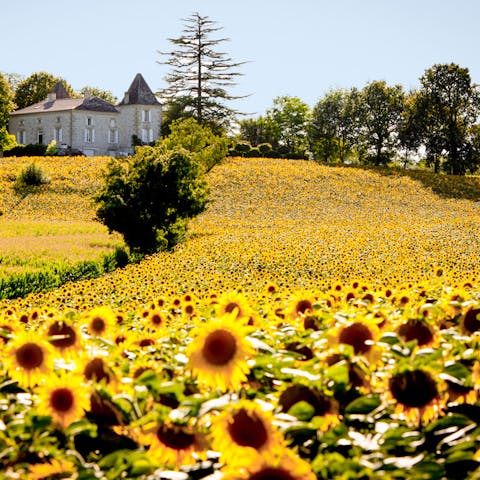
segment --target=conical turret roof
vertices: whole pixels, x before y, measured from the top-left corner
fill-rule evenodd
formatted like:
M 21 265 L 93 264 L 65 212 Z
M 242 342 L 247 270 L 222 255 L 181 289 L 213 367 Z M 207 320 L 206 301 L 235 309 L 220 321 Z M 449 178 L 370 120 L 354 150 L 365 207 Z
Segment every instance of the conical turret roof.
M 119 105 L 159 105 L 160 102 L 157 99 L 141 74 L 139 72 L 135 77 L 133 81 Z

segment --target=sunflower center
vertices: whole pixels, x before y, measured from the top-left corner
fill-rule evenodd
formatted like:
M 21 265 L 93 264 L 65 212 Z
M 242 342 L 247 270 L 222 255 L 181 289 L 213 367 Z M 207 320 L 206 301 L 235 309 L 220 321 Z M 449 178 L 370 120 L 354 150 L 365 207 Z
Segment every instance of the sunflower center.
M 32 370 L 41 366 L 44 360 L 44 353 L 41 347 L 34 343 L 26 343 L 16 350 L 16 360 L 19 366 L 26 370 Z
M 356 322 L 351 325 L 346 327 L 342 329 L 339 335 L 339 339 L 340 343 L 347 344 L 353 346 L 355 354 L 360 354 L 367 353 L 371 349 L 371 345 L 367 344 L 366 342 L 373 339 L 373 334 L 367 326 L 360 322 Z
M 228 424 L 228 432 L 235 443 L 243 447 L 251 447 L 259 451 L 264 446 L 268 439 L 268 432 L 262 420 L 253 412 L 249 413 L 243 409 L 242 409 L 233 415 L 232 422 Z
M 227 330 L 220 329 L 214 331 L 207 336 L 202 351 L 204 357 L 208 363 L 217 366 L 222 366 L 228 364 L 232 359 L 234 357 L 237 350 L 237 345 L 235 337 Z
M 179 428 L 174 428 L 167 425 L 162 425 L 157 431 L 157 437 L 161 443 L 170 448 L 176 450 L 183 450 L 189 448 L 195 444 L 195 435 L 184 431 Z
M 57 321 L 50 326 L 48 330 L 48 337 L 57 337 L 50 340 L 50 343 L 56 347 L 61 349 L 70 347 L 74 345 L 76 341 L 76 334 L 73 328 L 69 326 L 62 322 Z
M 162 324 L 163 322 L 163 318 L 158 314 L 153 314 L 151 317 L 151 321 L 154 325 L 158 326 Z
M 105 370 L 104 363 L 101 358 L 94 358 L 86 364 L 84 371 L 85 378 L 88 380 L 94 380 L 98 382 L 105 378 L 107 383 L 109 382 L 110 378 L 108 374 Z
M 235 309 L 237 309 L 237 318 L 242 316 L 242 311 L 239 304 L 235 302 L 230 302 L 225 306 L 224 310 L 226 313 L 230 313 L 234 312 Z
M 422 370 L 415 370 L 396 375 L 389 380 L 389 388 L 392 395 L 398 402 L 408 407 L 417 408 L 425 407 L 433 400 L 438 397 L 438 390 L 434 379 L 426 372 Z
M 95 317 L 91 320 L 90 325 L 91 329 L 94 333 L 98 334 L 102 334 L 106 329 L 106 324 L 104 319 L 100 317 Z
M 465 330 L 469 333 L 473 333 L 480 330 L 480 309 L 471 309 L 466 312 L 463 323 Z
M 303 314 L 307 311 L 312 309 L 312 302 L 309 300 L 304 299 L 297 302 L 295 306 L 295 310 L 297 314 Z
M 292 385 L 282 392 L 279 399 L 279 404 L 282 408 L 282 412 L 287 412 L 296 404 L 301 401 L 308 403 L 315 409 L 315 415 L 321 416 L 326 414 L 331 411 L 331 401 L 320 392 L 316 390 L 313 390 L 306 386 Z
M 295 477 L 290 474 L 289 472 L 282 468 L 278 467 L 267 467 L 262 469 L 259 471 L 254 473 L 248 477 L 248 480 L 295 480 Z
M 50 405 L 52 409 L 58 412 L 68 412 L 72 407 L 74 403 L 74 396 L 72 392 L 69 388 L 63 387 L 65 388 L 58 388 L 53 391 L 50 396 Z
M 408 321 L 399 327 L 398 332 L 403 339 L 408 342 L 413 340 L 417 340 L 417 345 L 422 346 L 431 343 L 433 340 L 433 334 L 430 328 L 422 322 L 417 320 L 412 319 Z

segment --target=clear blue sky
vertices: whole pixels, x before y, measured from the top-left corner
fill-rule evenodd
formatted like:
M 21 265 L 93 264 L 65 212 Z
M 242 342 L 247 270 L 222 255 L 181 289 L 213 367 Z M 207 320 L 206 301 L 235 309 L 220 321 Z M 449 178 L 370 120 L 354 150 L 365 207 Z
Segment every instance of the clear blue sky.
M 231 38 L 219 47 L 236 61 L 249 61 L 239 70 L 243 73 L 233 93 L 251 95 L 230 105 L 236 109 L 260 115 L 270 108 L 275 97 L 282 95 L 298 96 L 312 107 L 329 89 L 360 87 L 373 80 L 385 80 L 389 84 L 401 84 L 407 89 L 418 86 L 420 77 L 426 69 L 437 63 L 455 63 L 468 68 L 475 83 L 480 83 L 480 0 L 472 0 L 172 0 L 8 0 L 1 5 L 0 42 L 1 46 L 0 71 L 27 76 L 34 72 L 45 71 L 64 78 L 77 90 L 87 85 L 109 90 L 120 99 L 137 72 L 141 72 L 154 92 L 165 87 L 164 77 L 169 68 L 156 63 L 161 59 L 156 50 L 169 51 L 173 47 L 167 39 L 178 37 L 183 29 L 182 19 L 196 12 L 217 22 L 224 29 L 217 34 Z

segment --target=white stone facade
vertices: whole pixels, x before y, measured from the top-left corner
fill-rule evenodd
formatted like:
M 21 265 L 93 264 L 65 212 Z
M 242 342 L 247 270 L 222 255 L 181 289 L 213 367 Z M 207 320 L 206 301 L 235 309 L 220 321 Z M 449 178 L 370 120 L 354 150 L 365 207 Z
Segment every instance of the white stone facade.
M 12 113 L 9 124 L 9 132 L 15 136 L 18 143 L 23 144 L 38 143 L 46 145 L 55 140 L 60 148 L 69 147 L 81 151 L 88 156 L 105 155 L 116 156 L 134 153 L 133 138 L 147 144 L 158 139 L 161 134 L 162 107 L 145 82 L 142 76 L 138 74 L 121 102 L 115 106 L 96 97 L 77 99 L 70 98 L 61 85 L 52 91 L 46 100 Z

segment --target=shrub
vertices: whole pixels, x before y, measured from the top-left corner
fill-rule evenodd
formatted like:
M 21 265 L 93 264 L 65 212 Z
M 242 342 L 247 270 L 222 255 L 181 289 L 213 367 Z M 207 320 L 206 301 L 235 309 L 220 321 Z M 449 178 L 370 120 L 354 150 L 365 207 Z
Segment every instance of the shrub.
M 208 202 L 208 186 L 202 175 L 202 168 L 193 154 L 184 149 L 175 149 L 167 151 L 156 147 L 139 147 L 133 157 L 122 159 L 114 159 L 110 162 L 104 175 L 105 183 L 95 200 L 98 205 L 97 216 L 111 231 L 116 231 L 123 235 L 125 242 L 132 252 L 149 253 L 171 248 L 182 239 L 186 231 L 187 220 L 199 214 L 205 209 Z
M 29 144 L 25 145 L 19 145 L 12 148 L 8 150 L 4 151 L 4 156 L 7 157 L 15 156 L 19 157 L 24 156 L 45 156 L 46 154 L 47 146 L 39 144 Z
M 49 156 L 54 156 L 58 155 L 59 151 L 59 148 L 57 144 L 56 140 L 52 140 L 52 142 L 47 146 L 46 151 L 46 155 Z
M 262 157 L 270 157 L 273 151 L 272 145 L 269 143 L 259 143 L 257 147 Z
M 208 172 L 216 165 L 222 162 L 227 155 L 228 147 L 228 140 L 223 136 L 215 135 L 209 127 L 200 124 L 192 117 L 187 119 L 173 121 L 170 125 L 170 134 L 165 138 L 158 141 L 157 145 L 165 150 L 171 150 L 177 148 L 183 148 L 192 153 L 195 160 L 200 166 L 203 172 Z
M 20 172 L 16 179 L 15 185 L 15 189 L 21 189 L 27 187 L 37 187 L 49 183 L 50 180 L 46 176 L 42 170 L 35 163 L 31 163 Z
M 229 151 L 229 155 L 232 156 L 248 157 L 252 148 L 249 142 L 244 141 L 240 141 L 235 144 L 235 146 Z

